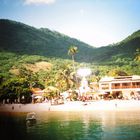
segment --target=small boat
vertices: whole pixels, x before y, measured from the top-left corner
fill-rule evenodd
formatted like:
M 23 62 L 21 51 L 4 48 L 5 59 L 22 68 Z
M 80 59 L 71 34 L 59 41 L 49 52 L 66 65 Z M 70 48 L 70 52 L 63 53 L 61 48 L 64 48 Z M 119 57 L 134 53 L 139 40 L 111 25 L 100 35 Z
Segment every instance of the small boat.
M 36 114 L 33 112 L 31 112 L 27 114 L 26 119 L 26 124 L 29 126 L 33 126 L 36 122 Z

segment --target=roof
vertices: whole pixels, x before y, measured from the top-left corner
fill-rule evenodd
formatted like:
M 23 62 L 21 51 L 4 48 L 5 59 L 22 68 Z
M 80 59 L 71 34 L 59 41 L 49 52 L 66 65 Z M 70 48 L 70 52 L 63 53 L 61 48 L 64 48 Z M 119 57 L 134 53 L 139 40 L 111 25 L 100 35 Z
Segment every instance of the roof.
M 99 82 L 110 82 L 117 81 L 115 82 L 120 81 L 135 81 L 139 80 L 140 82 L 140 76 L 138 75 L 134 75 L 132 76 L 124 76 L 112 77 L 108 77 L 106 76 L 102 78 L 101 79 Z
M 34 94 L 40 94 L 44 93 L 44 90 L 43 90 L 39 88 L 31 88 L 31 92 Z

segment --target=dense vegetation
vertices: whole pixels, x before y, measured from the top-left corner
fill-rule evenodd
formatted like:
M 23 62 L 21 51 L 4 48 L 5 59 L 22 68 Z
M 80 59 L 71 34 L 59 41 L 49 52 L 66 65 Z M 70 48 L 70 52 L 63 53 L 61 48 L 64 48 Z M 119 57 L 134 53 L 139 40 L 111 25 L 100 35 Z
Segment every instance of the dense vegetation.
M 93 51 L 93 47 L 92 47 L 87 44 L 59 33 L 54 31 L 52 31 L 46 28 L 37 29 L 33 27 L 17 22 L 8 20 L 0 20 L 0 46 L 1 51 L 4 51 L 13 52 L 17 54 L 21 54 L 38 55 L 50 57 L 61 58 L 66 59 L 71 58 L 67 56 L 67 51 L 70 45 L 74 45 L 78 46 L 79 52 L 80 52 L 77 57 L 78 57 L 78 60 L 85 61 L 89 61 L 90 59 L 89 54 L 91 55 Z
M 122 75 L 140 75 L 140 30 L 134 33 L 122 41 L 118 43 L 103 47 L 97 48 L 91 46 L 87 44 L 54 31 L 52 31 L 46 28 L 37 29 L 33 27 L 17 22 L 9 20 L 0 20 L 0 99 L 6 98 L 15 99 L 21 99 L 22 95 L 24 95 L 28 103 L 30 100 L 30 87 L 39 87 L 43 89 L 49 86 L 53 86 L 57 88 L 61 91 L 64 91 L 70 88 L 75 88 L 79 86 L 80 77 L 76 77 L 76 70 L 80 67 L 90 67 L 92 71 L 92 75 L 88 77 L 90 82 L 94 81 L 98 81 L 101 77 L 107 75 L 111 76 Z M 74 51 L 71 46 L 76 46 Z M 72 61 L 71 56 L 73 59 Z

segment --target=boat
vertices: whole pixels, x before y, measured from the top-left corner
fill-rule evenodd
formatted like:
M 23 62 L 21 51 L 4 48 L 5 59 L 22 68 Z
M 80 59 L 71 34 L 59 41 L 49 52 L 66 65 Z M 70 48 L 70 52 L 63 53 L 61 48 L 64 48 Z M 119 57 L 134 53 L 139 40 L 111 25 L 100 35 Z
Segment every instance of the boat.
M 36 124 L 37 119 L 36 118 L 36 113 L 35 112 L 31 112 L 27 114 L 26 117 L 26 122 L 27 126 L 31 126 L 35 124 Z

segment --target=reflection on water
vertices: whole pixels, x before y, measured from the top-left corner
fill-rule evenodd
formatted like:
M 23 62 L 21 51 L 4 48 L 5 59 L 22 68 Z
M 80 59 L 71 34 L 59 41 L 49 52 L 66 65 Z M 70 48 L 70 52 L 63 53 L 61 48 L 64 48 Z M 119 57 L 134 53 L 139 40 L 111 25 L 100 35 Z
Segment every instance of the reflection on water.
M 5 114 L 0 113 L 0 137 L 5 140 L 25 140 L 27 135 L 25 134 L 27 134 L 26 127 L 26 122 L 24 118 L 24 114 L 19 114 L 3 113 Z
M 115 112 L 47 112 L 37 113 L 37 123 L 34 125 L 30 127 L 26 127 L 26 122 L 24 121 L 26 117 L 26 114 L 6 115 L 1 115 L 0 122 L 2 131 L 7 133 L 12 136 L 5 138 L 7 138 L 13 140 L 19 139 L 19 138 L 23 139 L 42 140 L 134 140 L 132 139 L 139 140 L 140 138 L 140 112 L 117 112 L 113 111 Z

